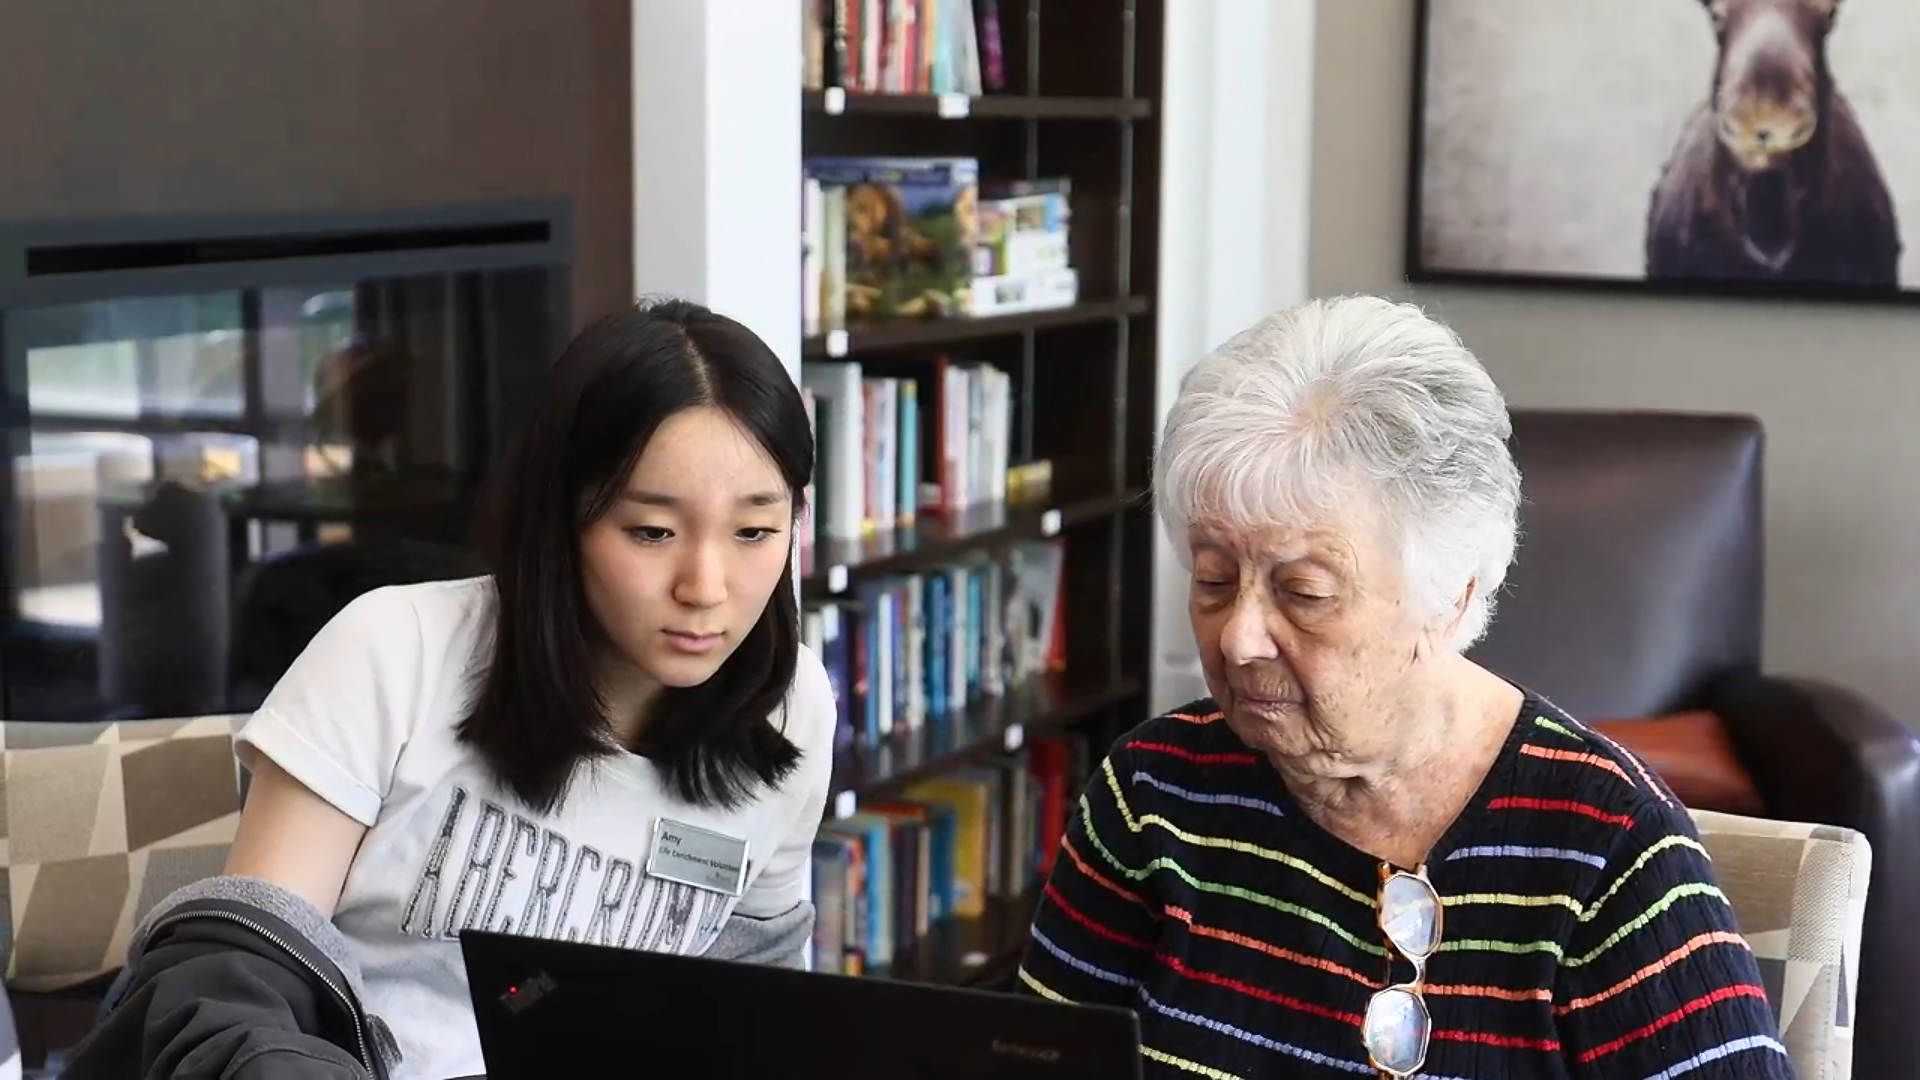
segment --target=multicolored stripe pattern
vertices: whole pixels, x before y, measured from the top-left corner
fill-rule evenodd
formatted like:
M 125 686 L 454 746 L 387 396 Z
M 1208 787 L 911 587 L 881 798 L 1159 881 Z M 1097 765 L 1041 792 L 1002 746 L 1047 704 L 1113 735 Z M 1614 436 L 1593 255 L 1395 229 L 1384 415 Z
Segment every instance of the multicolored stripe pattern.
M 1424 1074 L 1429 1078 L 1606 1077 L 1612 1080 L 1785 1080 L 1790 1074 L 1755 964 L 1687 814 L 1665 787 L 1628 752 L 1538 698 L 1531 699 L 1478 795 L 1430 855 L 1429 876 L 1445 900 L 1443 944 L 1427 970 L 1434 1031 Z M 1142 725 L 1115 746 L 1084 790 L 1044 894 L 1018 980 L 1026 991 L 1054 1000 L 1129 1005 L 1140 1015 L 1148 1076 L 1172 1078 L 1372 1077 L 1358 1033 L 1369 995 L 1389 977 L 1389 959 L 1376 917 L 1377 862 L 1320 829 L 1293 803 L 1274 769 L 1240 742 L 1208 701 Z M 1403 960 L 1390 974 L 1396 982 L 1412 976 Z

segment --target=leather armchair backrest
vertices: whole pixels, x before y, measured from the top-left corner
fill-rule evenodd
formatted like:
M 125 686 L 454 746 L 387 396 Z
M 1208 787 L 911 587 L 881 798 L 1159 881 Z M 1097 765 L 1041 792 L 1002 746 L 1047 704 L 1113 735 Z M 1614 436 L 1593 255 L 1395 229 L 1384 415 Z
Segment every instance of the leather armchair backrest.
M 1487 637 L 1469 654 L 1481 664 L 1547 697 L 1581 719 L 1643 717 L 1700 705 L 1714 681 L 1732 672 L 1757 670 L 1761 656 L 1763 563 L 1762 428 L 1748 416 L 1644 412 L 1514 411 L 1512 445 L 1524 485 L 1520 545 Z

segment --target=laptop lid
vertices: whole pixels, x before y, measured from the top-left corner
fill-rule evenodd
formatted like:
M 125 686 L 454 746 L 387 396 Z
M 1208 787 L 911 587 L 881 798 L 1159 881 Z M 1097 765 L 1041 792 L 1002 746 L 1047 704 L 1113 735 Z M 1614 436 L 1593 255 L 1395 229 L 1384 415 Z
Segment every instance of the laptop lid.
M 1137 1016 L 1125 1008 L 1067 1005 L 1021 996 L 876 978 L 805 972 L 734 962 L 470 931 L 460 937 L 489 1080 L 517 1080 L 574 1075 L 619 1075 L 627 1062 L 635 1075 L 792 1080 L 845 1080 L 849 1077 L 1040 1080 L 1133 1080 L 1142 1076 Z

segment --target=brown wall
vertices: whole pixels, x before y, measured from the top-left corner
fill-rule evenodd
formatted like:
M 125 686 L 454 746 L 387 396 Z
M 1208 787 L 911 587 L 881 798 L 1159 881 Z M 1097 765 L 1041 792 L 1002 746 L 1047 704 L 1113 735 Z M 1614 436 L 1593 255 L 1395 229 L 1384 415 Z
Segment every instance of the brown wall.
M 574 290 L 576 323 L 631 299 L 632 256 L 629 4 L 624 0 L 322 0 L 290 3 L 253 0 L 5 0 L 0 26 L 0 219 L 159 214 L 391 210 L 460 202 L 567 195 L 573 198 L 578 259 Z

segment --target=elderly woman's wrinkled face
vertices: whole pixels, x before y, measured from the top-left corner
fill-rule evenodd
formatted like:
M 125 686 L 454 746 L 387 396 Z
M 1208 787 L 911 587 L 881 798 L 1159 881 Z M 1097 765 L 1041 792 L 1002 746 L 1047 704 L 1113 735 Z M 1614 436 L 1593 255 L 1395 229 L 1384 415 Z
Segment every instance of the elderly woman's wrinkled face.
M 1197 522 L 1189 531 L 1192 554 L 1190 616 L 1209 689 L 1235 733 L 1252 748 L 1316 774 L 1352 776 L 1390 755 L 1406 733 L 1397 720 L 1414 680 L 1409 677 L 1421 654 L 1425 624 L 1407 603 L 1398 559 L 1372 520 L 1357 525 L 1285 527 L 1251 530 Z

